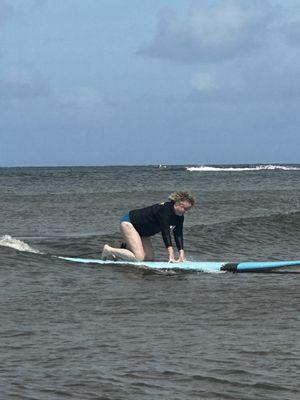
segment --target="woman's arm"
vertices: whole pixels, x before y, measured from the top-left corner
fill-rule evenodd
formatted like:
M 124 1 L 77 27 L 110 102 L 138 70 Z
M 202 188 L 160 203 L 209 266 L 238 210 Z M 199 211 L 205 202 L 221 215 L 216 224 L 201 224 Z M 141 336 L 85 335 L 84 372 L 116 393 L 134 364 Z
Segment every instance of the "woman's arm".
M 164 206 L 159 209 L 158 216 L 161 228 L 161 232 L 163 240 L 168 252 L 168 261 L 173 262 L 184 261 L 183 240 L 183 233 L 182 235 L 183 227 L 183 217 L 180 218 L 179 221 L 176 221 L 176 225 L 173 231 L 174 237 L 176 244 L 176 246 L 179 252 L 179 258 L 180 259 L 176 260 L 173 247 L 172 246 L 171 231 L 170 226 L 170 222 L 174 214 L 173 209 L 168 206 Z
M 179 222 L 176 226 L 173 232 L 174 236 L 174 237 L 179 254 L 179 258 L 178 261 L 181 262 L 185 261 L 185 255 L 183 247 L 183 224 L 184 218 L 182 217 Z

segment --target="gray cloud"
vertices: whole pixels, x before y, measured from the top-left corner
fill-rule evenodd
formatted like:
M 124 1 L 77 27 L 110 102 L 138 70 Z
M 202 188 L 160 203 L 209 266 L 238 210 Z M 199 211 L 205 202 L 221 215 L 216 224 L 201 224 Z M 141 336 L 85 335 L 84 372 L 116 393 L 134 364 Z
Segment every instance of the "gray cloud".
M 139 53 L 146 56 L 159 58 L 178 63 L 193 64 L 190 71 L 195 71 L 195 65 L 199 64 L 199 71 L 194 73 L 191 83 L 193 88 L 187 99 L 191 102 L 201 103 L 208 102 L 226 106 L 235 103 L 256 103 L 263 107 L 263 103 L 282 105 L 282 107 L 300 102 L 300 74 L 297 67 L 300 61 L 300 10 L 298 5 L 281 7 L 275 1 L 241 0 L 221 0 L 211 1 L 203 0 L 192 4 L 184 18 L 180 18 L 171 10 L 165 10 L 160 13 L 158 26 L 156 34 L 152 42 L 140 48 Z
M 207 0 L 199 2 L 194 2 L 183 19 L 179 19 L 177 15 L 171 10 L 164 10 L 159 13 L 157 31 L 153 40 L 149 43 L 141 46 L 137 52 L 141 55 L 165 59 L 180 63 L 212 63 L 235 58 L 246 54 L 260 47 L 266 41 L 274 23 L 280 15 L 280 9 L 272 5 L 267 1 L 262 2 L 258 0 L 233 0 L 212 2 Z
M 251 66 L 239 65 L 231 65 L 231 71 L 228 67 L 222 74 L 219 71 L 210 75 L 211 85 L 206 84 L 205 76 L 202 84 L 202 74 L 200 74 L 194 85 L 194 88 L 188 98 L 189 101 L 196 102 L 208 102 L 228 104 L 234 103 L 238 104 L 245 103 L 254 103 L 262 105 L 268 103 L 281 103 L 286 106 L 292 102 L 300 102 L 300 73 L 295 65 L 287 65 L 281 68 L 267 63 L 260 63 Z
M 50 89 L 49 82 L 43 77 L 41 73 L 28 64 L 22 63 L 22 65 L 15 66 L 10 68 L 3 76 L 0 80 L 0 100 L 19 100 L 28 98 L 45 97 L 50 95 Z

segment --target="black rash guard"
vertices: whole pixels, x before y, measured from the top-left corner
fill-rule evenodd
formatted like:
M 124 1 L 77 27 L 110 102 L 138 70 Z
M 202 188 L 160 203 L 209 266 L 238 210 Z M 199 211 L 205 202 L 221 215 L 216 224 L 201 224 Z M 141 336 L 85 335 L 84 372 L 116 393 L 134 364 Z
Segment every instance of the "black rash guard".
M 130 211 L 129 214 L 130 221 L 138 232 L 143 237 L 148 237 L 161 232 L 166 247 L 172 246 L 172 241 L 170 232 L 172 228 L 178 251 L 183 249 L 183 226 L 184 216 L 176 216 L 174 209 L 174 202 L 170 201 L 160 204 L 155 204 L 151 206 L 140 209 Z

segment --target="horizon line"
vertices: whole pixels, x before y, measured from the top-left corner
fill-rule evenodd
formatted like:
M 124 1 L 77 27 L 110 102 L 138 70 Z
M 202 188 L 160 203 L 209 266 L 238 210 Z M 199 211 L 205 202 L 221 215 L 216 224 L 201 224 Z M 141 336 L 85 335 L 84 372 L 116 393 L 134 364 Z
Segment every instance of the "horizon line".
M 281 165 L 279 166 L 288 165 L 300 165 L 300 163 L 294 162 L 253 162 L 235 163 L 231 163 L 225 162 L 227 163 L 186 163 L 182 164 L 164 163 L 158 163 L 136 164 L 78 164 L 70 165 L 72 164 L 50 165 L 16 165 L 0 166 L 0 169 L 17 168 L 81 168 L 104 167 L 156 167 L 181 166 L 185 166 L 189 167 L 194 166 L 200 167 L 207 166 L 230 166 L 253 165 L 265 165 L 263 166 L 272 165 Z

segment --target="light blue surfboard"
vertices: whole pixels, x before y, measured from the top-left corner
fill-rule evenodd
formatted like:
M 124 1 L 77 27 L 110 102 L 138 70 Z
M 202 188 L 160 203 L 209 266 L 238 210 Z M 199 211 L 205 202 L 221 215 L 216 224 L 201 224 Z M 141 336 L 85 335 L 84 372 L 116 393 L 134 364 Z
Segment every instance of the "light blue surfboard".
M 72 262 L 84 264 L 114 265 L 125 266 L 130 266 L 141 267 L 156 270 L 181 270 L 207 272 L 213 273 L 224 272 L 230 272 L 237 273 L 248 272 L 257 273 L 261 272 L 292 273 L 300 273 L 300 261 L 289 261 L 267 262 L 244 262 L 240 263 L 218 262 L 205 262 L 187 261 L 179 263 L 157 262 L 143 261 L 139 262 L 121 261 L 104 261 L 100 259 L 90 259 L 66 257 L 58 257 L 61 259 Z

